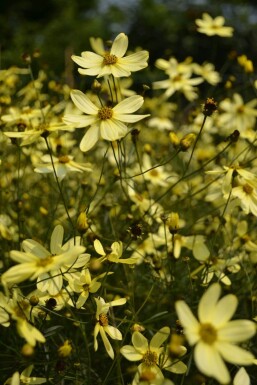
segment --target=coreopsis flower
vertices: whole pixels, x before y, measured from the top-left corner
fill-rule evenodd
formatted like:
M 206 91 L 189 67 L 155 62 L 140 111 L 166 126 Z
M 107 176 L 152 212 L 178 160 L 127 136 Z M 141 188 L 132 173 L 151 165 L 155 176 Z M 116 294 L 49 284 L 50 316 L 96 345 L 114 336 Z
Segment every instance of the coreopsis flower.
M 52 233 L 50 245 L 50 251 L 33 239 L 27 239 L 22 242 L 22 249 L 25 251 L 12 250 L 9 257 L 19 264 L 14 266 L 13 266 L 4 273 L 1 278 L 4 285 L 10 286 L 16 283 L 22 282 L 28 279 L 31 281 L 37 279 L 37 288 L 42 291 L 47 291 L 51 294 L 55 295 L 61 290 L 63 283 L 63 273 L 61 269 L 65 267 L 67 270 L 75 263 L 85 250 L 83 246 L 69 243 L 62 245 L 64 231 L 62 226 L 57 225 Z
M 170 327 L 163 327 L 155 334 L 149 342 L 143 334 L 137 331 L 134 332 L 132 336 L 132 345 L 126 345 L 121 348 L 120 351 L 123 356 L 130 361 L 142 361 L 142 363 L 138 366 L 136 374 L 131 385 L 137 385 L 142 377 L 142 374 L 147 372 L 152 374 L 155 380 L 159 380 L 164 379 L 162 368 L 171 372 L 180 374 L 185 372 L 187 369 L 186 365 L 178 359 L 172 360 L 169 358 L 165 349 L 162 345 L 166 341 L 170 334 Z M 184 348 L 182 356 L 187 351 Z
M 224 26 L 225 20 L 224 16 L 219 16 L 215 18 L 213 18 L 208 14 L 203 12 L 202 19 L 196 19 L 195 22 L 197 26 L 197 31 L 204 34 L 208 36 L 212 36 L 216 35 L 222 37 L 232 37 L 233 35 L 233 29 L 232 27 Z
M 11 321 L 15 321 L 18 334 L 28 342 L 31 346 L 35 346 L 37 342 L 45 343 L 45 339 L 44 335 L 34 326 L 27 320 L 31 318 L 31 316 L 34 321 L 34 313 L 28 300 L 24 298 L 20 295 L 19 291 L 15 290 L 12 298 L 7 298 L 4 294 L 0 292 L 0 324 L 5 327 L 9 327 L 11 322 Z
M 63 344 L 58 348 L 58 355 L 61 357 L 66 357 L 70 356 L 71 352 L 72 352 L 72 348 L 71 341 L 67 340 L 65 340 Z
M 89 269 L 86 269 L 81 272 L 79 276 L 78 276 L 74 279 L 69 280 L 69 285 L 67 289 L 68 291 L 70 290 L 75 293 L 79 293 L 79 296 L 76 302 L 76 308 L 80 308 L 84 305 L 88 298 L 90 293 L 95 293 L 100 289 L 101 285 L 101 284 L 98 280 L 106 276 L 107 275 L 112 274 L 112 272 L 104 273 L 92 279 Z
M 169 78 L 164 80 L 157 81 L 153 83 L 153 89 L 165 89 L 163 97 L 167 98 L 171 97 L 175 92 L 180 92 L 184 95 L 187 100 L 192 101 L 198 97 L 198 90 L 195 86 L 203 82 L 204 79 L 202 77 L 198 77 L 192 78 L 191 73 L 187 72 L 188 73 L 169 73 Z
M 229 130 L 239 130 L 241 137 L 248 137 L 252 138 L 255 137 L 255 132 L 252 131 L 255 125 L 257 114 L 257 98 L 252 99 L 248 102 L 245 102 L 240 94 L 236 93 L 231 98 L 227 98 L 220 102 L 219 107 L 221 112 L 218 118 L 218 123 L 221 128 L 225 129 L 229 128 Z
M 217 283 L 210 286 L 201 298 L 198 308 L 198 316 L 199 320 L 197 320 L 186 303 L 181 300 L 175 303 L 176 310 L 181 324 L 183 326 L 185 335 L 190 345 L 195 345 L 194 354 L 195 363 L 200 371 L 207 376 L 213 377 L 222 384 L 226 384 L 230 382 L 230 375 L 224 361 L 238 365 L 250 365 L 254 363 L 254 356 L 248 351 L 236 345 L 250 338 L 256 333 L 256 327 L 253 321 L 247 320 L 230 320 L 234 313 L 238 304 L 238 300 L 236 296 L 232 294 L 228 294 L 219 300 L 221 292 L 221 286 Z
M 219 72 L 215 71 L 215 68 L 213 64 L 212 63 L 204 62 L 204 63 L 200 65 L 196 63 L 193 63 L 193 67 L 194 73 L 200 76 L 211 85 L 217 85 L 221 80 L 221 78 Z
M 47 382 L 47 380 L 46 378 L 38 377 L 31 377 L 31 373 L 34 367 L 34 365 L 30 365 L 27 367 L 19 374 L 19 372 L 15 372 L 12 376 L 12 377 L 6 380 L 4 384 L 5 385 L 16 385 L 29 384 L 33 384 L 37 385 L 38 384 L 42 384 Z
M 57 176 L 60 181 L 70 172 L 91 172 L 92 170 L 91 165 L 88 163 L 80 163 L 76 162 L 73 160 L 73 156 L 68 155 L 64 155 L 57 157 L 51 156 L 54 164 L 55 171 Z M 52 164 L 50 155 L 47 154 L 42 156 L 42 161 L 46 164 L 38 164 L 34 170 L 35 172 L 40 173 L 54 173 L 53 165 Z
M 66 131 L 71 129 L 60 120 L 56 119 L 56 115 L 50 111 L 50 107 L 49 105 L 41 109 L 34 108 L 28 107 L 24 107 L 21 109 L 10 107 L 9 114 L 5 114 L 0 118 L 8 127 L 11 126 L 19 127 L 19 129 L 19 131 L 5 131 L 4 134 L 11 139 L 21 139 L 21 146 L 29 145 L 33 143 L 42 137 L 47 136 L 54 132 L 61 130 L 62 131 Z
M 100 137 L 108 141 L 115 141 L 124 137 L 128 131 L 127 123 L 134 123 L 149 116 L 150 115 L 136 115 L 131 113 L 136 111 L 142 106 L 144 101 L 142 96 L 134 95 L 125 99 L 113 107 L 107 106 L 96 106 L 85 94 L 78 90 L 71 90 L 71 97 L 76 107 L 84 113 L 84 115 L 66 114 L 63 119 L 66 124 L 70 124 L 78 128 L 86 127 L 90 126 L 87 132 L 82 139 L 80 145 L 80 149 L 85 152 L 91 149 L 96 143 Z
M 106 50 L 102 41 L 99 39 L 95 41 L 91 39 L 91 45 L 93 41 L 93 48 L 97 53 L 86 51 L 81 53 L 81 56 L 72 55 L 72 60 L 82 68 L 78 68 L 78 72 L 83 75 L 97 76 L 98 78 L 107 75 L 112 75 L 117 78 L 130 76 L 132 72 L 138 71 L 146 67 L 149 54 L 147 51 L 140 51 L 124 57 L 128 47 L 128 36 L 121 32 L 114 40 L 110 50 Z
M 99 297 L 95 299 L 97 307 L 96 314 L 96 324 L 94 330 L 94 348 L 96 352 L 98 348 L 98 344 L 97 337 L 100 332 L 100 334 L 102 339 L 105 347 L 106 351 L 111 358 L 114 359 L 114 352 L 112 347 L 108 339 L 107 334 L 113 339 L 118 340 L 122 340 L 122 335 L 120 331 L 116 327 L 109 325 L 108 313 L 111 307 L 118 306 L 122 305 L 126 303 L 126 299 L 122 298 L 106 303 L 103 298 Z
M 246 214 L 252 213 L 253 215 L 257 216 L 257 190 L 250 184 L 239 179 L 239 185 L 237 186 L 232 188 L 232 190 L 231 195 L 239 199 L 240 205 L 242 209 L 245 213 Z
M 134 256 L 129 258 L 121 258 L 123 251 L 123 246 L 121 241 L 112 243 L 111 247 L 111 251 L 110 253 L 106 253 L 101 243 L 97 238 L 94 242 L 94 247 L 97 253 L 103 257 L 99 257 L 99 262 L 102 262 L 106 260 L 113 263 L 133 264 L 137 263 L 138 258 Z

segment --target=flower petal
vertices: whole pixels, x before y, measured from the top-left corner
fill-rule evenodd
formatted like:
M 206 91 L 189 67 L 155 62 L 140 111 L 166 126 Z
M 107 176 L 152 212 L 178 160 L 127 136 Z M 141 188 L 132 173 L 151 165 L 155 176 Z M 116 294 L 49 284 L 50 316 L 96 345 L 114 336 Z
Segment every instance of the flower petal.
M 195 348 L 194 354 L 194 358 L 197 366 L 200 371 L 204 374 L 208 376 L 213 377 L 222 384 L 226 384 L 230 382 L 230 376 L 228 371 L 218 351 L 210 345 L 200 342 Z
M 252 337 L 256 332 L 256 328 L 255 323 L 249 320 L 234 320 L 227 323 L 221 328 L 218 331 L 218 339 L 227 342 L 236 343 L 244 341 Z
M 120 58 L 124 56 L 127 50 L 128 46 L 128 37 L 124 33 L 120 33 L 115 39 L 112 45 L 111 49 L 110 54 L 114 55 L 118 58 Z
M 106 140 L 110 141 L 114 141 L 120 139 L 126 135 L 127 131 L 127 126 L 121 122 L 117 120 L 113 119 L 107 119 L 109 120 L 105 120 L 101 121 L 100 126 L 101 137 Z
M 139 353 L 144 354 L 148 349 L 148 341 L 144 335 L 137 331 L 133 333 L 132 338 L 132 343 L 135 348 Z
M 90 127 L 82 139 L 80 143 L 80 147 L 81 151 L 86 152 L 93 148 L 96 143 L 99 139 L 100 135 L 100 131 L 98 126 L 95 125 Z
M 199 334 L 199 323 L 191 311 L 188 305 L 183 301 L 176 301 L 175 306 L 179 319 L 182 325 L 185 329 L 186 336 L 190 344 L 193 345 L 198 341 L 200 337 Z
M 159 348 L 167 339 L 170 333 L 170 328 L 168 327 L 163 327 L 153 336 L 150 342 L 150 349 L 153 348 Z
M 220 354 L 227 362 L 232 363 L 238 365 L 252 365 L 254 362 L 255 357 L 254 356 L 251 352 L 245 350 L 240 347 L 237 346 L 229 343 L 225 343 L 221 342 L 222 343 L 216 343 L 215 346 L 218 350 Z
M 120 352 L 127 360 L 132 361 L 137 361 L 142 360 L 143 355 L 136 350 L 133 346 L 129 345 L 124 345 L 120 350 Z
M 225 296 L 220 300 L 219 300 L 216 306 L 215 313 L 212 318 L 212 322 L 215 326 L 219 327 L 226 324 L 231 318 L 233 315 L 237 307 L 238 303 L 237 297 L 234 295 L 230 294 Z
M 93 104 L 89 98 L 82 92 L 79 90 L 72 90 L 71 93 L 71 98 L 74 103 L 78 109 L 87 114 L 92 115 L 97 115 L 99 108 Z
M 113 112 L 116 113 L 123 114 L 127 114 L 132 113 L 136 111 L 143 105 L 144 101 L 143 97 L 138 95 L 134 95 L 125 99 L 119 103 L 114 107 L 113 108 Z
M 216 305 L 221 293 L 221 288 L 219 284 L 218 283 L 214 283 L 209 287 L 203 295 L 200 301 L 198 309 L 198 316 L 201 323 L 212 322 L 213 317 L 216 313 Z
M 100 333 L 106 350 L 109 356 L 113 359 L 114 359 L 114 352 L 112 347 L 109 341 L 103 328 L 103 327 L 100 326 Z
M 61 248 L 62 246 L 63 239 L 64 233 L 64 229 L 61 225 L 57 225 L 54 229 L 51 236 L 50 247 L 51 253 L 54 254 L 58 254 L 62 252 Z

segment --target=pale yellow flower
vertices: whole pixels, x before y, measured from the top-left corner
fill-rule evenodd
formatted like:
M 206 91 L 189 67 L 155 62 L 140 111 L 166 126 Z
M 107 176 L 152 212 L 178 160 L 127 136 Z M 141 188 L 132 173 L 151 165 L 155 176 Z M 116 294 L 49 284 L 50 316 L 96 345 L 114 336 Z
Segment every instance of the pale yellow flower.
M 80 145 L 81 151 L 89 151 L 96 143 L 100 137 L 108 141 L 114 141 L 123 138 L 128 132 L 128 127 L 126 123 L 134 123 L 149 116 L 150 115 L 136 115 L 131 113 L 136 111 L 142 106 L 144 101 L 142 96 L 134 95 L 125 99 L 113 107 L 96 105 L 83 93 L 78 90 L 73 90 L 71 93 L 71 97 L 76 107 L 84 113 L 84 115 L 66 114 L 63 119 L 66 124 L 70 124 L 78 128 L 86 127 L 90 126 L 87 132 L 82 139 Z
M 63 155 L 58 157 L 52 156 L 52 158 L 54 165 L 55 171 L 57 176 L 60 181 L 70 172 L 91 172 L 92 170 L 91 165 L 88 163 L 80 163 L 76 162 L 73 160 L 73 156 L 67 155 Z M 50 155 L 47 154 L 42 156 L 41 160 L 45 163 L 36 165 L 35 169 L 34 170 L 35 172 L 44 174 L 45 173 L 54 173 L 53 165 L 52 164 Z
M 50 245 L 50 251 L 33 239 L 27 239 L 22 242 L 22 249 L 25 251 L 12 250 L 10 256 L 18 265 L 13 266 L 4 273 L 1 278 L 4 285 L 12 286 L 13 284 L 22 282 L 28 279 L 31 281 L 37 279 L 37 287 L 42 291 L 47 291 L 51 294 L 55 295 L 61 290 L 63 283 L 63 274 L 65 271 L 62 272 L 61 268 L 67 269 L 76 262 L 85 250 L 83 246 L 68 243 L 62 245 L 64 231 L 62 226 L 57 225 L 52 233 Z
M 47 380 L 46 378 L 38 377 L 31 377 L 31 373 L 34 367 L 34 365 L 30 365 L 24 369 L 20 375 L 19 372 L 15 372 L 12 377 L 6 380 L 4 384 L 5 385 L 15 385 L 34 384 L 32 385 L 42 384 L 47 382 Z
M 185 335 L 190 345 L 195 345 L 194 356 L 195 361 L 198 368 L 202 373 L 208 376 L 213 377 L 222 384 L 226 384 L 230 382 L 230 374 L 223 360 L 236 365 L 252 365 L 254 362 L 254 356 L 249 352 L 235 345 L 252 337 L 256 332 L 256 327 L 253 321 L 245 320 L 230 320 L 236 310 L 238 303 L 237 297 L 231 293 L 219 300 L 221 292 L 220 284 L 216 283 L 209 287 L 202 297 L 199 304 L 198 311 L 199 322 L 195 317 L 186 303 L 182 300 L 175 302 L 176 310 L 180 321 L 184 329 Z
M 170 327 L 163 327 L 155 334 L 149 342 L 143 334 L 137 331 L 134 332 L 132 336 L 132 345 L 125 345 L 120 350 L 121 354 L 129 361 L 142 361 L 142 363 L 138 366 L 136 374 L 131 385 L 136 385 L 140 382 L 140 378 L 143 373 L 149 372 L 153 374 L 155 380 L 165 379 L 161 370 L 164 369 L 174 373 L 181 374 L 186 372 L 187 368 L 185 364 L 178 359 L 172 360 L 168 357 L 167 353 L 162 345 L 166 341 L 170 334 Z M 186 350 L 185 348 L 181 351 L 181 355 L 185 354 Z
M 112 243 L 111 247 L 111 251 L 110 253 L 106 253 L 101 243 L 97 238 L 94 242 L 94 247 L 97 253 L 103 257 L 99 258 L 99 262 L 102 262 L 106 260 L 113 263 L 134 264 L 137 262 L 138 258 L 135 256 L 128 258 L 121 258 L 123 251 L 123 246 L 121 241 Z
M 121 32 L 115 39 L 110 50 L 106 50 L 103 43 L 100 39 L 94 41 L 91 38 L 91 45 L 93 41 L 93 47 L 97 53 L 86 51 L 81 53 L 81 56 L 72 55 L 72 60 L 80 66 L 78 70 L 80 74 L 101 77 L 107 75 L 112 75 L 115 77 L 125 77 L 130 76 L 132 72 L 138 71 L 146 67 L 149 54 L 147 51 L 140 51 L 124 57 L 128 47 L 128 36 Z
M 108 312 L 111 307 L 118 306 L 122 305 L 126 303 L 126 299 L 122 298 L 106 303 L 103 298 L 99 297 L 95 299 L 97 307 L 96 314 L 96 324 L 94 330 L 94 348 L 96 352 L 98 348 L 98 344 L 97 337 L 100 332 L 100 334 L 102 339 L 106 350 L 109 356 L 114 360 L 114 352 L 112 347 L 108 339 L 107 334 L 113 339 L 118 340 L 122 340 L 122 335 L 120 331 L 115 327 L 109 325 Z
M 233 35 L 233 28 L 231 27 L 224 26 L 225 20 L 224 16 L 219 16 L 215 18 L 213 18 L 208 14 L 203 12 L 202 19 L 196 19 L 195 22 L 197 26 L 197 31 L 206 35 L 211 36 L 218 35 L 216 36 L 227 37 L 232 37 Z

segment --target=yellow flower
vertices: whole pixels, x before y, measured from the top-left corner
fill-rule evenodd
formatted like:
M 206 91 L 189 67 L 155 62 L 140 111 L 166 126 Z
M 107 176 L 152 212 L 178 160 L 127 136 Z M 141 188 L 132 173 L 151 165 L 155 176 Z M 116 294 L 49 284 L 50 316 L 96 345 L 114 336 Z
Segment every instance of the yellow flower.
M 64 341 L 63 345 L 58 348 L 58 353 L 60 357 L 67 357 L 71 354 L 72 350 L 72 348 L 71 344 L 69 340 L 65 340 L 67 341 Z
M 198 32 L 205 34 L 209 36 L 213 36 L 215 35 L 223 37 L 232 37 L 233 35 L 233 28 L 231 27 L 224 26 L 225 20 L 224 16 L 219 16 L 215 18 L 213 18 L 208 14 L 203 12 L 202 19 L 196 19 L 195 22 L 198 28 L 197 29 Z
M 28 279 L 31 281 L 37 279 L 37 286 L 39 290 L 48 292 L 53 295 L 57 294 L 61 290 L 63 283 L 63 274 L 72 266 L 78 261 L 79 257 L 85 250 L 84 246 L 75 245 L 73 238 L 72 240 L 73 244 L 68 241 L 66 244 L 62 245 L 64 231 L 62 226 L 57 225 L 52 233 L 49 251 L 39 243 L 32 239 L 27 239 L 22 242 L 22 247 L 24 251 L 12 250 L 10 256 L 18 265 L 13 266 L 2 275 L 2 283 L 6 285 L 11 285 L 22 282 Z M 63 267 L 64 271 L 61 270 Z
M 107 337 L 107 333 L 112 339 L 118 340 L 122 340 L 122 335 L 120 331 L 115 327 L 109 325 L 108 313 L 110 308 L 114 306 L 118 306 L 122 305 L 126 303 L 126 299 L 122 298 L 106 303 L 103 298 L 100 297 L 95 299 L 97 307 L 96 314 L 96 324 L 94 330 L 94 348 L 96 352 L 98 348 L 98 344 L 97 337 L 99 333 L 100 333 L 106 350 L 109 356 L 114 360 L 114 352 L 112 347 Z
M 15 372 L 11 378 L 7 379 L 4 385 L 11 385 L 30 384 L 42 384 L 47 382 L 47 380 L 46 378 L 30 376 L 32 371 L 34 367 L 34 365 L 29 365 L 28 367 L 23 370 L 21 374 L 18 373 L 20 372 Z
M 71 114 L 65 115 L 63 119 L 66 124 L 71 124 L 79 128 L 90 126 L 87 132 L 82 139 L 80 146 L 81 151 L 89 151 L 96 143 L 100 137 L 109 141 L 114 141 L 120 139 L 126 135 L 128 131 L 127 123 L 134 123 L 150 115 L 136 115 L 132 113 L 138 110 L 142 105 L 144 101 L 142 96 L 134 95 L 125 99 L 113 107 L 107 106 L 98 106 L 92 103 L 90 99 L 85 94 L 78 90 L 73 90 L 71 93 L 71 98 L 78 109 L 82 111 L 85 115 L 76 115 Z
M 252 337 L 256 332 L 256 326 L 252 321 L 246 320 L 230 320 L 236 309 L 238 302 L 237 298 L 234 294 L 229 294 L 219 300 L 221 292 L 221 288 L 219 284 L 215 283 L 209 287 L 202 297 L 199 304 L 198 311 L 199 322 L 195 317 L 186 303 L 182 300 L 175 302 L 176 310 L 184 330 L 185 335 L 190 345 L 195 345 L 194 356 L 195 361 L 198 368 L 202 373 L 208 376 L 213 377 L 222 384 L 226 384 L 230 382 L 230 375 L 223 360 L 239 365 L 250 365 L 254 363 L 254 356 L 249 352 L 235 345 Z
M 187 369 L 186 365 L 177 359 L 173 360 L 170 359 L 165 351 L 165 348 L 161 346 L 168 338 L 170 333 L 170 327 L 162 327 L 153 337 L 149 343 L 144 335 L 137 331 L 134 332 L 132 336 L 132 345 L 125 345 L 120 350 L 121 354 L 129 361 L 143 361 L 138 367 L 137 372 L 131 385 L 137 385 L 142 374 L 147 372 L 153 374 L 153 378 L 157 380 L 164 379 L 161 368 L 174 373 L 184 373 Z M 185 354 L 186 350 L 184 347 L 181 355 Z
M 117 78 L 130 76 L 132 72 L 138 71 L 146 67 L 149 54 L 147 51 L 140 51 L 124 57 L 128 47 L 128 36 L 121 32 L 114 40 L 110 51 L 106 50 L 101 40 L 99 39 L 95 41 L 91 39 L 91 45 L 93 41 L 93 48 L 97 53 L 86 51 L 81 53 L 81 56 L 72 55 L 72 60 L 80 66 L 78 70 L 80 74 L 101 77 L 107 75 L 112 75 Z

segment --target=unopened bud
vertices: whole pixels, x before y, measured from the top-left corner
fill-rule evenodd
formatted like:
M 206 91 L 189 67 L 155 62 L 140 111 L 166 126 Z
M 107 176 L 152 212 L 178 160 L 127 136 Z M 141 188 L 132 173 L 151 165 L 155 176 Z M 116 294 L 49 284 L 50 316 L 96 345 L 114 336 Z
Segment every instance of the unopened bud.
M 180 143 L 180 147 L 182 151 L 187 151 L 192 145 L 195 140 L 195 136 L 197 136 L 193 133 L 190 133 L 186 135 L 181 139 Z
M 175 132 L 170 132 L 169 135 L 170 140 L 174 147 L 178 147 L 180 143 L 180 139 L 179 138 Z
M 206 116 L 211 116 L 216 110 L 217 112 L 217 104 L 213 98 L 207 98 L 203 106 L 203 114 Z
M 39 298 L 36 296 L 34 295 L 30 297 L 29 301 L 31 306 L 37 306 L 39 302 Z
M 77 229 L 80 234 L 85 234 L 87 231 L 89 227 L 89 226 L 86 213 L 84 211 L 80 213 L 77 220 Z
M 26 357 L 29 357 L 33 355 L 34 353 L 34 349 L 32 345 L 31 347 L 31 345 L 27 343 L 23 345 L 21 349 L 21 354 Z
M 179 217 L 178 213 L 174 212 L 173 212 L 171 213 L 170 213 L 167 219 L 166 223 L 168 227 L 170 233 L 172 234 L 176 234 L 178 232 L 179 228 Z

